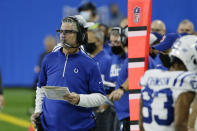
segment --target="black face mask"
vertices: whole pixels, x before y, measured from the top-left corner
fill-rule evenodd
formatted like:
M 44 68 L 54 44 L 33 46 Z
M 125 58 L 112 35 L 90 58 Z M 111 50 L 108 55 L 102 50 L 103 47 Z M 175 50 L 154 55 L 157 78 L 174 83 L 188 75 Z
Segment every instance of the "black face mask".
M 119 55 L 123 53 L 124 53 L 124 51 L 122 47 L 120 46 L 112 46 L 111 48 L 113 53 L 117 55 Z
M 84 47 L 87 52 L 91 54 L 92 53 L 97 49 L 95 48 L 97 48 L 95 43 L 91 42 L 93 43 L 89 43 L 85 44 L 85 46 Z

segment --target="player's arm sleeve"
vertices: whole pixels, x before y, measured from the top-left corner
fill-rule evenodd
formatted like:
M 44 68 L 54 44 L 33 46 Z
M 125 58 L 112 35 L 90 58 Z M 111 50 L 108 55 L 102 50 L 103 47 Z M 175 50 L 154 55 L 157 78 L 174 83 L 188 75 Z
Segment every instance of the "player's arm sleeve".
M 36 93 L 35 106 L 35 113 L 40 112 L 42 112 L 42 106 L 45 95 L 43 89 L 42 90 L 41 86 L 45 86 L 46 84 L 47 79 L 46 70 L 47 66 L 46 61 L 46 56 L 43 60 L 42 67 L 41 65 L 41 70 L 39 75 L 39 79 L 38 81 Z
M 193 92 L 185 92 L 187 93 L 183 93 L 180 95 L 179 96 L 175 104 L 175 109 L 174 114 L 175 120 L 174 118 L 175 126 L 175 131 L 186 131 L 188 127 L 188 122 L 189 112 L 190 106 L 195 96 L 195 93 Z
M 98 65 L 94 64 L 96 65 L 92 67 L 90 72 L 89 81 L 89 94 L 80 94 L 80 100 L 78 106 L 87 107 L 96 107 L 101 105 L 105 103 L 106 99 L 105 93 L 102 80 L 101 78 L 101 74 L 99 70 Z

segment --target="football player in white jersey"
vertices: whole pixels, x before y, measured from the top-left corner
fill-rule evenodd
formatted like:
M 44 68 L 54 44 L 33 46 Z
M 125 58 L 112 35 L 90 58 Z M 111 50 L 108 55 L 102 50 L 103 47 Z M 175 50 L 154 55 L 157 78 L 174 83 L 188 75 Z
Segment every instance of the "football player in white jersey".
M 143 87 L 141 91 L 140 120 L 140 130 L 151 131 L 188 131 L 188 121 L 190 105 L 195 98 L 197 91 L 197 36 L 188 35 L 182 37 L 175 42 L 169 55 L 171 59 L 171 66 L 169 71 L 165 71 L 157 69 L 150 70 L 146 71 L 144 75 L 140 81 L 140 85 Z

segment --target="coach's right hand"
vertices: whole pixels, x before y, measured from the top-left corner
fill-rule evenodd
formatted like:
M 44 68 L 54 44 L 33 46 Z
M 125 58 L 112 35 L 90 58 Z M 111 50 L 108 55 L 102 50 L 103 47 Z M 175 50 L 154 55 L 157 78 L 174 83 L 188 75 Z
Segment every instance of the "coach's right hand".
M 31 122 L 35 125 L 36 125 L 36 118 L 38 118 L 39 117 L 41 113 L 39 112 L 32 114 L 31 118 Z
M 66 99 L 70 104 L 74 105 L 77 105 L 79 103 L 80 99 L 80 95 L 74 92 L 73 92 L 69 94 L 66 94 L 64 97 L 65 101 Z

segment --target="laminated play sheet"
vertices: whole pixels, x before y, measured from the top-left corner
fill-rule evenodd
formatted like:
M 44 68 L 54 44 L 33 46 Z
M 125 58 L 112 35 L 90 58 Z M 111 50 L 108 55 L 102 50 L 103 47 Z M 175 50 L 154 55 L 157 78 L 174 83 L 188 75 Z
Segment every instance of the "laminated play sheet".
M 65 95 L 70 93 L 69 89 L 66 87 L 51 86 L 42 86 L 43 91 L 44 89 L 45 95 L 46 95 L 48 99 L 57 100 L 64 100 L 64 97 L 63 99 L 64 95 Z

